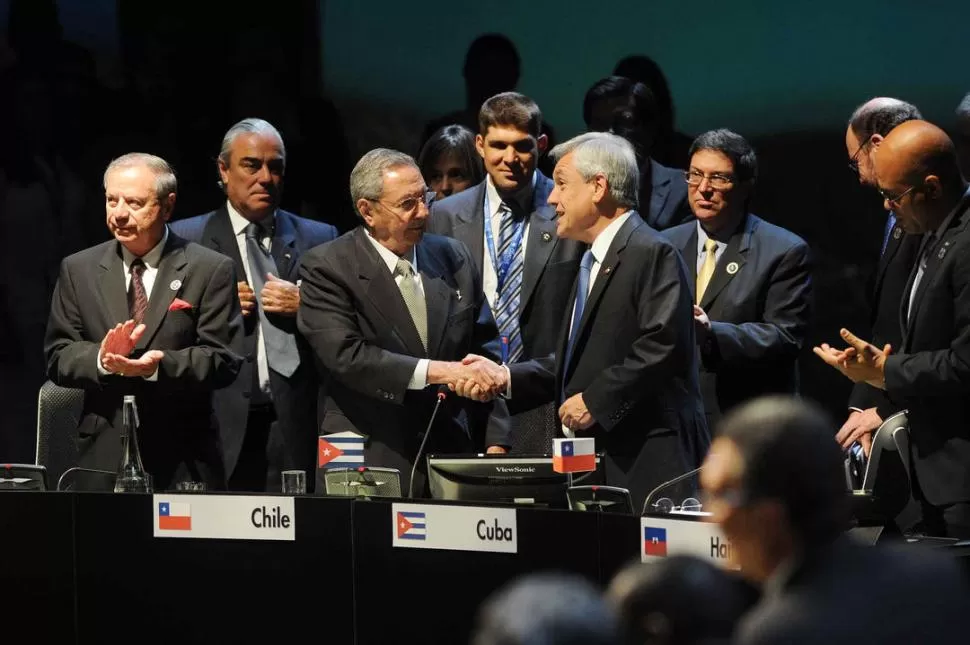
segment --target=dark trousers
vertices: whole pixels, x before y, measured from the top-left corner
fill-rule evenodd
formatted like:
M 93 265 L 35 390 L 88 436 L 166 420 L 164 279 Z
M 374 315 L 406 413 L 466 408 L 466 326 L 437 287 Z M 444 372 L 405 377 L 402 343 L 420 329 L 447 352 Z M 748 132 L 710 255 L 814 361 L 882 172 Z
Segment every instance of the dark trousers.
M 229 481 L 229 490 L 247 492 L 278 492 L 280 479 L 279 466 L 276 459 L 272 459 L 271 435 L 276 418 L 275 409 L 271 403 L 252 405 L 249 411 L 245 436 L 239 459 Z
M 922 509 L 922 520 L 918 526 L 924 533 L 931 536 L 964 539 L 970 539 L 970 503 L 965 502 L 941 506 L 932 506 L 925 501 L 921 503 Z

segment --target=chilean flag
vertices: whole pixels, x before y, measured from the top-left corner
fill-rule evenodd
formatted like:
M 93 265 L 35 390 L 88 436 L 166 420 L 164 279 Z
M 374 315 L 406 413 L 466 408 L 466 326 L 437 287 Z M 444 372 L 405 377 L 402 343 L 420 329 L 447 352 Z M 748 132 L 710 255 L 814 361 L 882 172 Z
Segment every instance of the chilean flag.
M 553 471 L 563 473 L 592 471 L 596 469 L 594 438 L 582 438 L 560 439 L 553 439 Z
M 158 506 L 158 528 L 162 530 L 191 530 L 191 514 L 190 505 L 186 503 L 180 503 L 160 502 Z
M 644 527 L 644 552 L 646 555 L 666 557 L 667 553 L 667 549 L 666 530 L 661 528 Z

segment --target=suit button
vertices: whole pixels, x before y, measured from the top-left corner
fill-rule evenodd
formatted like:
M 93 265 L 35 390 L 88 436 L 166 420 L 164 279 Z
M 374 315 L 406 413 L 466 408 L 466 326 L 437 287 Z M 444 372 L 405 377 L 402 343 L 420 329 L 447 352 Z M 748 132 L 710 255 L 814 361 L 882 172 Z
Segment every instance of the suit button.
M 248 391 L 244 391 L 242 394 L 243 397 L 247 399 L 251 397 L 251 393 Z
M 252 363 L 254 359 L 253 356 L 250 355 L 246 357 L 246 360 L 248 363 Z

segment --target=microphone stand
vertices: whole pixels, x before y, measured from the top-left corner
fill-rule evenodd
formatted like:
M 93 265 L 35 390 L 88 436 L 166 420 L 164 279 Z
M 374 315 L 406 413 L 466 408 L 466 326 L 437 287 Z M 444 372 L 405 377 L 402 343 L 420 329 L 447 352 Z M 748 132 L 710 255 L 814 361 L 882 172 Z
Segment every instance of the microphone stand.
M 412 499 L 413 485 L 417 467 L 419 463 L 432 428 L 435 419 L 441 404 L 447 396 L 448 390 L 447 385 L 439 385 L 437 392 L 437 399 L 428 425 L 421 443 L 410 474 L 407 497 Z
M 693 476 L 703 469 L 703 465 L 661 484 L 652 490 L 645 498 L 641 513 L 641 516 L 645 515 L 650 502 L 655 494 L 667 487 L 678 483 Z

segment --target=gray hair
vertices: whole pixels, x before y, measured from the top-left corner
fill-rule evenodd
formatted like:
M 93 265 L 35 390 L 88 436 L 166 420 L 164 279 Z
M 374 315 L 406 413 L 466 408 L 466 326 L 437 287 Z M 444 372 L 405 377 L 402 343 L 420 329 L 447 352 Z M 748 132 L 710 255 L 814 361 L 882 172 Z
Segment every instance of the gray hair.
M 957 117 L 958 122 L 965 124 L 970 125 L 970 93 L 967 93 L 958 105 L 955 112 Z
M 416 161 L 409 155 L 392 149 L 382 148 L 377 148 L 368 152 L 357 162 L 350 175 L 350 193 L 356 211 L 356 203 L 361 199 L 372 200 L 379 200 L 383 194 L 384 174 L 390 169 L 402 166 L 409 166 L 419 169 Z
M 223 138 L 219 155 L 219 159 L 225 166 L 229 166 L 230 162 L 230 148 L 237 137 L 244 134 L 255 134 L 273 137 L 279 141 L 285 168 L 286 156 L 286 151 L 282 136 L 274 126 L 265 120 L 258 118 L 246 118 L 233 125 L 226 133 Z
M 602 132 L 589 132 L 575 137 L 554 147 L 549 154 L 557 162 L 571 152 L 574 156 L 573 163 L 580 176 L 586 181 L 591 181 L 598 173 L 605 176 L 610 196 L 621 206 L 636 209 L 638 205 L 638 188 L 639 174 L 634 149 L 628 141 L 614 134 Z
M 170 194 L 177 192 L 177 180 L 174 170 L 169 163 L 160 157 L 146 153 L 135 152 L 123 155 L 111 161 L 104 172 L 103 185 L 106 189 L 108 175 L 116 170 L 145 166 L 153 173 L 156 183 L 156 194 L 159 201 L 163 200 Z

